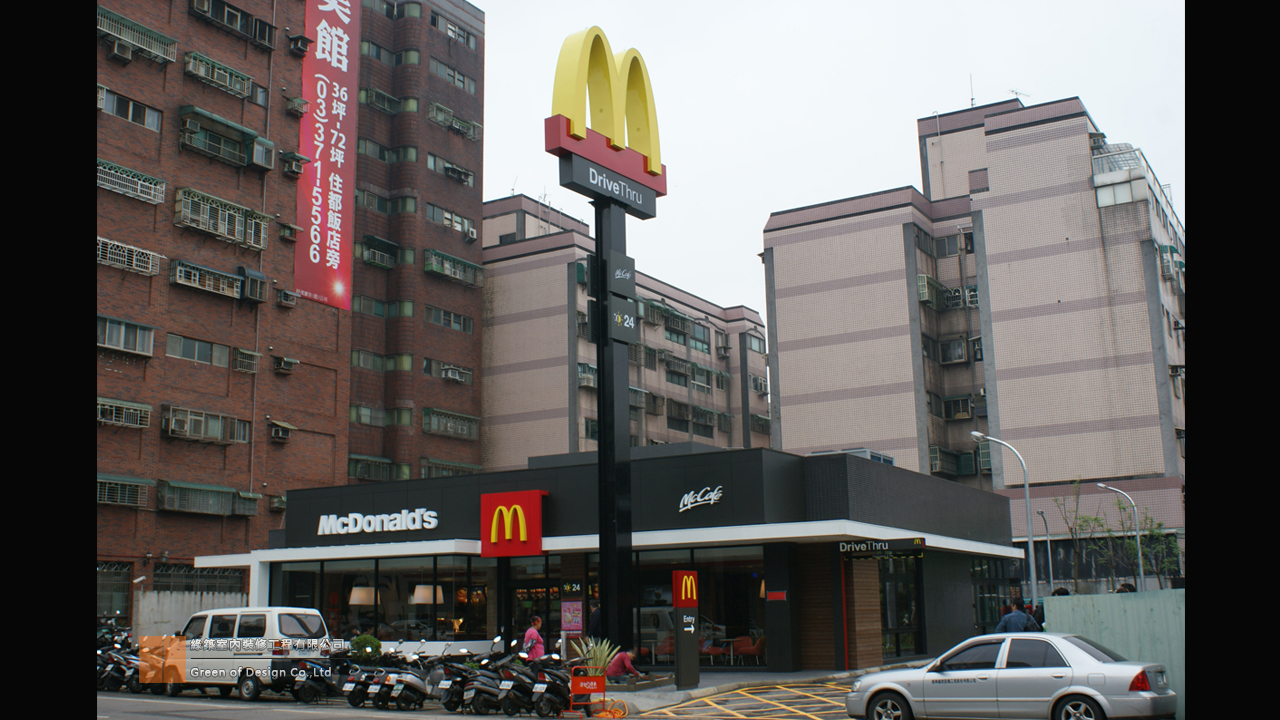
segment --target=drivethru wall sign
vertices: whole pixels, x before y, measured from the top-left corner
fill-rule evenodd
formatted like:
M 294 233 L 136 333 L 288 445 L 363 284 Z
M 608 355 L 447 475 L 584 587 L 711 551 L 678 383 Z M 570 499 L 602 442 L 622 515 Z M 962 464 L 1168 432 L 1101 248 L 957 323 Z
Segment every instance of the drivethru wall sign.
M 315 42 L 303 60 L 303 98 L 309 102 L 309 110 L 301 122 L 299 154 L 308 159 L 298 180 L 297 223 L 303 228 L 295 247 L 295 290 L 300 296 L 341 309 L 350 309 L 354 212 L 354 185 L 360 28 L 360 6 L 353 8 L 350 0 L 306 0 L 306 36 Z

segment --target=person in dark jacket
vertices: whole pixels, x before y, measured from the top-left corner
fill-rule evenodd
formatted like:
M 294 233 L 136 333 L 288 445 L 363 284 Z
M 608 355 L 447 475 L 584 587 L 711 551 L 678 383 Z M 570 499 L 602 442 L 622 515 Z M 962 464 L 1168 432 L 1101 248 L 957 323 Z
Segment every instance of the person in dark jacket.
M 1016 605 L 1014 605 L 1009 613 L 1003 617 L 993 632 L 999 633 L 1006 632 L 1027 632 L 1040 630 L 1040 627 L 1033 618 Z
M 588 624 L 587 633 L 587 637 L 599 640 L 603 638 L 603 631 L 600 604 L 598 600 L 592 599 L 590 602 L 591 612 Z

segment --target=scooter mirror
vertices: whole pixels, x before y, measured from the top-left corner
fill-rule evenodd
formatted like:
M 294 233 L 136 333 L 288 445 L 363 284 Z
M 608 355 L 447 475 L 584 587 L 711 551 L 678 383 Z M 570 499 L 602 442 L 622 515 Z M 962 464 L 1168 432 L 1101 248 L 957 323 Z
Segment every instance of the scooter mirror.
M 554 653 L 549 656 L 552 660 L 556 661 L 560 661 L 561 657 L 558 653 Z
M 518 654 L 518 657 L 523 660 L 528 660 L 528 655 L 526 652 L 522 652 Z
M 518 638 L 511 640 L 510 647 L 514 647 L 518 644 L 519 640 Z
M 562 643 L 562 639 L 556 639 L 554 646 L 557 650 L 561 647 Z
M 496 635 L 493 642 L 496 644 L 501 643 L 502 639 L 502 635 L 498 635 L 497 637 Z

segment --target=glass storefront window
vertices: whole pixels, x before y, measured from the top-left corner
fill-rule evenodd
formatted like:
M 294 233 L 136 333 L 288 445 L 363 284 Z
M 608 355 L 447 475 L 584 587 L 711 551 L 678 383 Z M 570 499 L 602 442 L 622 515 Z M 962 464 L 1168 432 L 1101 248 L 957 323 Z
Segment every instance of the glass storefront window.
M 540 631 L 542 635 L 546 652 L 553 652 L 554 642 L 559 637 L 561 629 L 560 600 L 561 560 L 559 556 L 513 558 L 511 562 L 511 586 L 515 593 L 513 610 L 515 616 L 514 637 L 522 637 L 529 627 L 534 616 L 541 617 L 543 622 Z
M 435 557 L 412 557 L 408 558 L 392 558 L 379 561 L 378 566 L 382 620 L 391 628 L 391 639 L 399 641 L 420 640 L 434 640 L 435 631 L 434 614 L 437 601 L 443 602 L 443 591 L 438 591 L 434 578 Z
M 497 609 L 496 598 L 490 598 L 490 592 L 497 589 L 497 558 L 488 558 L 472 557 L 470 561 L 470 576 L 466 609 L 458 613 L 464 618 L 463 629 L 459 637 L 463 639 L 491 639 L 498 634 Z
M 312 608 L 319 608 L 319 588 L 318 583 L 320 576 L 321 562 L 306 562 L 282 563 L 281 568 L 281 600 L 279 604 L 286 606 Z
M 324 562 L 321 598 L 323 615 L 331 636 L 348 640 L 362 633 L 377 633 L 376 596 L 373 583 L 376 562 L 372 559 L 357 559 Z M 389 628 L 383 629 L 382 634 L 390 635 Z
M 920 634 L 922 627 L 918 594 L 920 571 L 920 557 L 893 557 L 879 559 L 881 621 L 884 658 L 916 655 L 921 652 Z

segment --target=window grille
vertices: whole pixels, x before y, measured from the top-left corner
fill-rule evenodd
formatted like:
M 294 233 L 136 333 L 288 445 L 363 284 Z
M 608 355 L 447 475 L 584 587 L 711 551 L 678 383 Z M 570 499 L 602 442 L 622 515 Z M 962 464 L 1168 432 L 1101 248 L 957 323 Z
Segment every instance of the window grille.
M 97 236 L 97 259 L 98 263 L 149 276 L 157 275 L 160 271 L 159 260 L 165 258 L 164 255 Z
M 99 477 L 97 481 L 96 503 L 123 505 L 138 507 L 148 507 L 148 494 L 146 485 L 137 484 L 112 480 Z
M 171 264 L 171 282 L 238 299 L 241 297 L 241 285 L 244 279 L 242 276 L 220 272 L 179 260 L 174 260 Z
M 97 31 L 99 36 L 108 36 L 125 42 L 150 59 L 161 63 L 177 61 L 176 40 L 168 37 L 102 7 L 98 5 L 97 14 Z
M 164 203 L 166 185 L 165 181 L 134 171 L 98 158 L 97 163 L 98 172 L 97 183 L 100 187 L 152 204 Z
M 149 428 L 150 424 L 151 406 L 98 397 L 97 401 L 98 413 L 98 422 L 111 425 L 140 428 Z

